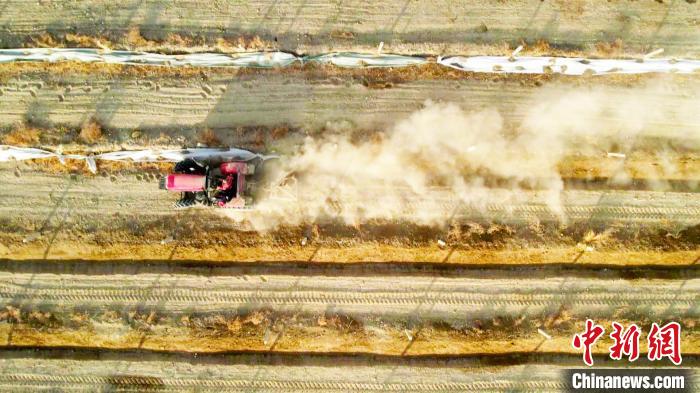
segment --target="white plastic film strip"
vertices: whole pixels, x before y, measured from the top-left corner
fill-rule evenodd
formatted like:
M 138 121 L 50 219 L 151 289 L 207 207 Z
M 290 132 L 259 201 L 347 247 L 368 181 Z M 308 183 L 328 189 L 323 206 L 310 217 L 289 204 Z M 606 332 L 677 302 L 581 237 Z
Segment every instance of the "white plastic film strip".
M 349 53 L 335 53 L 309 57 L 305 57 L 303 61 L 310 62 L 329 63 L 341 67 L 351 68 L 374 67 L 400 67 L 428 63 L 427 59 L 421 57 L 384 54 L 371 54 Z
M 439 64 L 464 71 L 494 73 L 510 73 L 535 74 L 558 73 L 568 75 L 579 75 L 590 74 L 594 75 L 615 74 L 668 73 L 689 73 L 700 72 L 700 60 L 650 59 L 629 60 L 621 59 L 596 59 L 549 57 L 521 57 L 487 56 L 467 57 L 453 56 L 437 58 Z
M 0 145 L 0 161 L 25 160 L 55 158 L 63 163 L 67 159 L 85 160 L 90 171 L 95 173 L 97 169 L 96 161 L 101 160 L 133 162 L 178 162 L 185 159 L 204 160 L 218 159 L 224 161 L 247 161 L 257 158 L 265 160 L 276 157 L 257 154 L 246 150 L 234 148 L 198 148 L 175 150 L 159 150 L 153 149 L 133 151 L 119 151 L 103 153 L 92 155 L 70 154 L 63 154 L 41 149 L 17 147 L 6 145 Z
M 401 67 L 429 63 L 426 57 L 385 54 L 368 54 L 344 52 L 312 56 L 299 56 L 284 52 L 257 52 L 234 54 L 210 53 L 198 53 L 179 55 L 169 55 L 153 53 L 75 48 L 31 48 L 29 49 L 8 49 L 0 50 L 0 63 L 29 61 L 42 62 L 78 61 L 82 62 L 119 64 L 173 66 L 218 67 L 256 67 L 260 68 L 285 67 L 295 63 L 314 62 L 352 68 L 375 67 Z M 449 67 L 465 71 L 491 73 L 514 73 L 535 74 L 558 73 L 569 75 L 582 75 L 587 74 L 600 75 L 617 73 L 622 74 L 663 73 L 689 73 L 700 72 L 700 60 L 668 59 L 651 59 L 649 55 L 638 59 L 594 59 L 555 57 L 516 57 L 517 51 L 511 56 L 480 56 L 466 57 L 458 56 L 438 57 L 437 63 Z
M 0 63 L 14 62 L 18 61 L 49 62 L 74 61 L 96 63 L 142 65 L 177 66 L 215 67 L 258 67 L 263 68 L 288 66 L 302 59 L 290 53 L 280 52 L 259 52 L 235 54 L 207 53 L 202 53 L 178 55 L 169 55 L 153 53 L 122 51 L 113 51 L 98 49 L 68 48 L 32 48 L 30 49 L 14 49 L 0 50 Z

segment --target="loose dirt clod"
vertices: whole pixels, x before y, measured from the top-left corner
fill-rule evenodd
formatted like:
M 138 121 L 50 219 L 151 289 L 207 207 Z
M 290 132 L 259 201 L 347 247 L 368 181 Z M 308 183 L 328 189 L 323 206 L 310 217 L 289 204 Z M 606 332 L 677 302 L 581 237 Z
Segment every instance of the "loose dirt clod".
M 80 130 L 79 137 L 80 140 L 85 143 L 92 144 L 96 143 L 102 139 L 103 135 L 102 129 L 99 123 L 94 119 L 90 119 L 83 124 Z

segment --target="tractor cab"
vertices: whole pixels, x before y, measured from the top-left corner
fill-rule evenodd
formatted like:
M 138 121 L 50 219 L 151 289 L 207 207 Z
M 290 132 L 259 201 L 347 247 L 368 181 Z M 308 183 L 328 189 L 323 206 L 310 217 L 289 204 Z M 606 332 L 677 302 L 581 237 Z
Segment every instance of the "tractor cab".
M 212 169 L 207 177 L 209 181 L 207 189 L 208 196 L 212 203 L 219 207 L 230 207 L 239 208 L 245 206 L 244 193 L 246 186 L 246 176 L 249 165 L 244 162 L 228 162 L 220 164 L 218 168 Z

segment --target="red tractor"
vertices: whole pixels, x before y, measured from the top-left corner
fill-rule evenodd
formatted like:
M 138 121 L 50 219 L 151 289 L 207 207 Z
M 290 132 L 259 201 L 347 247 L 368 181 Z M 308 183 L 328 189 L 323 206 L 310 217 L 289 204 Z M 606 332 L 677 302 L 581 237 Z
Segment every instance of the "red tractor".
M 160 180 L 160 189 L 181 193 L 181 199 L 175 203 L 175 208 L 185 208 L 199 205 L 241 209 L 251 207 L 257 194 L 257 184 L 256 171 L 257 167 L 262 165 L 262 160 L 258 158 L 246 161 L 218 162 L 201 163 L 192 159 L 186 159 L 176 164 L 173 174 L 168 175 Z

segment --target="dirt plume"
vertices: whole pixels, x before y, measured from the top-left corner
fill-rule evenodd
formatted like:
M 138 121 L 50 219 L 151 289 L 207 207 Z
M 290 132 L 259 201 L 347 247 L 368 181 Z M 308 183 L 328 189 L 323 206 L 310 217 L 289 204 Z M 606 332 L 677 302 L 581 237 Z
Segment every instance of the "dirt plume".
M 279 179 L 285 179 L 268 197 L 261 201 L 258 212 L 251 218 L 259 229 L 273 227 L 281 223 L 294 225 L 330 217 L 352 225 L 375 219 L 407 219 L 420 224 L 444 223 L 462 204 L 482 211 L 492 204 L 516 204 L 524 202 L 523 186 L 539 189 L 548 207 L 565 221 L 560 199 L 563 183 L 558 168 L 560 162 L 573 154 L 605 157 L 607 153 L 614 152 L 622 156 L 620 169 L 623 173 L 624 153 L 640 148 L 658 149 L 655 154 L 663 154 L 679 145 L 638 146 L 638 137 L 647 136 L 654 124 L 669 118 L 696 116 L 689 108 L 674 108 L 672 113 L 650 100 L 610 93 L 602 87 L 583 90 L 552 87 L 533 96 L 531 106 L 520 109 L 525 113 L 518 127 L 506 126 L 502 115 L 494 109 L 467 111 L 456 104 L 427 101 L 422 109 L 401 120 L 389 131 L 362 138 L 358 143 L 345 132 L 327 132 L 321 138 L 307 137 L 298 152 L 280 163 Z M 681 149 L 696 149 L 700 132 L 691 129 L 686 140 L 681 143 Z M 487 180 L 495 177 L 511 179 L 510 184 L 497 189 L 486 186 Z M 657 170 L 659 176 L 666 176 L 677 169 L 670 165 Z M 654 84 L 649 89 L 661 89 L 662 85 Z

